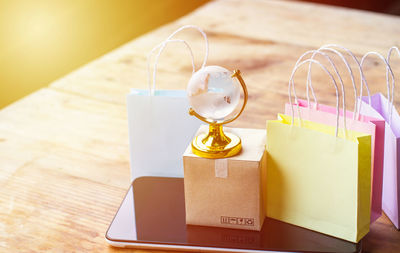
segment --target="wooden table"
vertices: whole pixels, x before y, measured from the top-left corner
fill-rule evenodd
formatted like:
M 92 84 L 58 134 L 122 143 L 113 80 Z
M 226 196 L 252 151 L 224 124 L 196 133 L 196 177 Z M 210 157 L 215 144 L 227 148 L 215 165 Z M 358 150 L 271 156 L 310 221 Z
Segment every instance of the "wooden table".
M 266 119 L 276 118 L 276 112 L 282 112 L 284 104 L 287 100 L 287 82 L 296 59 L 304 52 L 327 43 L 336 43 L 348 47 L 359 56 L 371 49 L 385 54 L 390 46 L 400 44 L 400 18 L 392 16 L 305 3 L 281 1 L 232 1 L 211 2 L 185 17 L 132 41 L 83 67 L 65 77 L 9 106 L 0 111 L 0 251 L 17 252 L 47 251 L 56 252 L 95 252 L 104 251 L 115 252 L 120 250 L 108 246 L 104 238 L 104 234 L 120 203 L 130 182 L 128 135 L 126 108 L 126 95 L 132 87 L 147 88 L 146 57 L 151 48 L 166 38 L 172 31 L 185 24 L 194 24 L 202 27 L 207 32 L 210 42 L 210 54 L 208 65 L 221 65 L 230 69 L 239 68 L 248 85 L 250 100 L 244 114 L 233 126 L 264 128 Z M 164 88 L 184 88 L 190 76 L 191 70 L 187 53 L 177 46 L 171 46 L 163 55 L 159 65 L 158 86 Z M 400 232 L 396 231 L 387 218 L 383 215 L 372 227 L 364 242 L 365 252 L 400 252 Z M 377 61 L 370 61 L 366 66 L 367 77 L 372 91 L 385 90 L 383 65 Z M 333 88 L 326 88 L 318 79 L 328 80 L 322 75 L 316 75 L 314 83 L 320 102 L 333 105 L 335 100 Z M 195 32 L 188 31 L 178 37 L 187 39 L 195 51 L 196 63 L 200 65 L 204 52 L 202 38 Z M 305 70 L 298 74 L 298 93 L 304 95 L 304 82 Z M 348 76 L 344 74 L 347 92 L 352 93 Z M 399 74 L 400 64 L 396 61 L 392 64 Z M 352 105 L 351 94 L 348 104 Z

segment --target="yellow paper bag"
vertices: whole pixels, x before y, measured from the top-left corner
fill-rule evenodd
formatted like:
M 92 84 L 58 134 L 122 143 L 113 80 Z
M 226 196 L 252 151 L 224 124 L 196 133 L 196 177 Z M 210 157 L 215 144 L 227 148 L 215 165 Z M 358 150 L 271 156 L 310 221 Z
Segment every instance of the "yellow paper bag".
M 343 132 L 339 129 L 337 138 L 335 133 L 336 127 L 326 125 L 304 120 L 298 122 L 292 125 L 292 116 L 278 114 L 278 120 L 267 121 L 267 188 L 266 213 L 269 217 L 343 239 L 353 242 L 357 242 L 369 231 L 370 215 L 370 202 L 371 142 L 371 136 L 353 131 L 347 130 L 345 138 Z

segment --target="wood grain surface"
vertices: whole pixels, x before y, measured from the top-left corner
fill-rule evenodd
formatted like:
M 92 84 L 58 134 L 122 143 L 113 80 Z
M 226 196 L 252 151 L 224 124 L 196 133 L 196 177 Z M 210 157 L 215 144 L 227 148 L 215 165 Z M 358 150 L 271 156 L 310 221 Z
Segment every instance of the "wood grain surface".
M 373 50 L 385 54 L 391 45 L 400 45 L 400 18 L 392 16 L 313 4 L 284 1 L 249 1 L 230 0 L 211 2 L 187 16 L 136 39 L 79 69 L 65 77 L 7 107 L 0 112 L 0 252 L 143 252 L 147 251 L 115 249 L 107 245 L 104 234 L 130 183 L 128 132 L 126 110 L 126 96 L 130 88 L 147 88 L 146 57 L 151 48 L 166 38 L 172 32 L 184 24 L 193 24 L 204 28 L 209 37 L 210 45 L 210 55 L 208 65 L 220 65 L 229 69 L 240 68 L 247 84 L 250 96 L 248 105 L 240 119 L 230 126 L 264 128 L 266 119 L 274 119 L 277 113 L 283 111 L 284 103 L 288 101 L 287 86 L 289 76 L 298 57 L 304 52 L 328 43 L 340 44 L 352 50 L 360 58 L 365 52 Z M 186 50 L 171 44 L 163 54 L 159 62 L 157 86 L 161 88 L 184 88 L 191 74 L 190 60 Z M 400 252 L 400 234 L 383 215 L 372 227 L 364 242 L 364 252 Z M 384 65 L 376 58 L 371 58 L 364 67 L 371 92 L 386 91 Z M 335 91 L 326 76 L 315 68 L 313 77 L 316 93 L 321 103 L 335 105 Z M 188 31 L 177 36 L 188 41 L 195 51 L 196 65 L 200 66 L 204 52 L 202 37 L 197 32 Z M 343 68 L 343 64 L 338 64 L 345 82 L 349 109 L 353 107 L 353 91 L 349 77 Z M 296 77 L 296 92 L 304 98 L 306 70 L 301 70 Z M 400 61 L 394 58 L 392 65 L 398 77 L 400 71 Z M 396 106 L 400 109 L 400 99 L 396 99 Z M 399 98 L 400 93 L 398 88 L 394 96 Z

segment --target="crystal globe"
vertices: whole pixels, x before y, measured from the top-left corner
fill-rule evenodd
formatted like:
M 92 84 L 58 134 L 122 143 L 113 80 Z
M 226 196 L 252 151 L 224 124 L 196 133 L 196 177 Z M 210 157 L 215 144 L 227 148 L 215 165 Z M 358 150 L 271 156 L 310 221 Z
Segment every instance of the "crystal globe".
M 236 78 L 231 77 L 232 72 L 222 67 L 216 66 L 207 66 L 194 73 L 189 81 L 187 88 L 187 93 L 191 107 L 200 115 L 213 121 L 222 120 L 234 111 L 238 104 L 240 99 L 240 85 Z

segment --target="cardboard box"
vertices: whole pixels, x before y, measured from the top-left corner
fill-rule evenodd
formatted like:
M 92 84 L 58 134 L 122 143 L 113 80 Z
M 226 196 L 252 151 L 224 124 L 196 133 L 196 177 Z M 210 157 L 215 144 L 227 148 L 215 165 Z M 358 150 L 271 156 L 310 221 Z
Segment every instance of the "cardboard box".
M 198 157 L 192 153 L 191 145 L 190 144 L 183 155 L 184 171 L 184 182 L 185 198 L 186 220 L 186 224 L 253 230 L 261 230 L 265 215 L 264 206 L 264 200 L 266 193 L 266 157 L 265 145 L 266 131 L 257 129 L 224 128 L 224 132 L 231 132 L 236 134 L 241 138 L 242 144 L 242 151 L 237 155 L 233 157 L 222 159 L 209 159 Z M 197 134 L 208 131 L 208 126 L 201 126 Z

